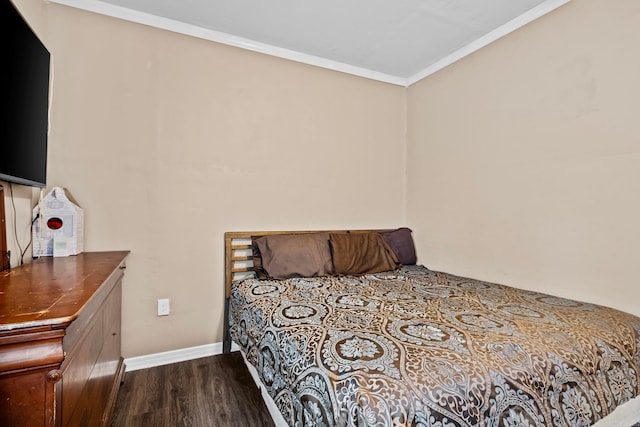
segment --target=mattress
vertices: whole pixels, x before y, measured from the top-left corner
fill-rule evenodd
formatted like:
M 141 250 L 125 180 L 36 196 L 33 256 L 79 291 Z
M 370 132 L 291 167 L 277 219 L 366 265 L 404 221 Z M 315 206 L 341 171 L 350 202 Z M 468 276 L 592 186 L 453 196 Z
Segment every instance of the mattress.
M 341 426 L 382 426 L 405 425 L 436 426 L 591 426 L 640 393 L 640 318 L 614 309 L 433 271 L 421 266 L 404 266 L 400 270 L 369 275 L 273 280 L 247 279 L 234 283 L 231 298 L 231 333 L 288 425 Z

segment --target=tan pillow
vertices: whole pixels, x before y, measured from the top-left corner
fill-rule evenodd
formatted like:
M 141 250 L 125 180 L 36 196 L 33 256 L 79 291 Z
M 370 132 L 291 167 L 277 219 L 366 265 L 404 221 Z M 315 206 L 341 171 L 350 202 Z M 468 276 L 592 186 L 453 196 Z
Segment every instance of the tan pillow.
M 287 235 L 271 235 L 261 237 L 255 240 L 262 259 L 262 268 L 269 278 L 282 279 L 296 277 L 311 277 L 324 276 L 333 274 L 333 268 L 329 246 L 329 233 L 311 233 L 313 234 Z
M 394 253 L 388 246 L 382 237 L 377 233 L 337 234 L 330 233 L 330 241 L 334 270 L 334 274 L 357 274 L 374 273 L 396 269 L 398 265 L 398 261 Z

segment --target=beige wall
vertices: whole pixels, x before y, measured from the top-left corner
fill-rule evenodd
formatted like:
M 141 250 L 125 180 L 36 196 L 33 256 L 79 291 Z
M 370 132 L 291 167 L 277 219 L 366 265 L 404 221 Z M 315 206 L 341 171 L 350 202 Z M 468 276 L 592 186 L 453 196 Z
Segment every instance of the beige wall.
M 637 49 L 640 38 L 640 2 L 633 0 L 574 0 L 567 5 L 415 85 L 408 89 L 408 125 L 407 220 L 415 230 L 420 261 L 432 268 L 604 304 L 640 315 L 640 289 L 637 272 L 640 259 L 640 101 L 640 56 Z
M 611 2 L 577 0 L 413 86 L 408 90 L 35 0 L 16 0 L 52 51 L 54 70 L 49 169 L 49 184 L 66 187 L 86 212 L 86 250 L 131 249 L 123 297 L 123 350 L 127 357 L 216 342 L 222 339 L 223 252 L 222 237 L 225 230 L 392 227 L 402 223 L 413 227 L 421 262 L 436 269 L 611 305 L 639 315 L 640 290 L 632 272 L 638 258 L 640 203 L 638 193 L 640 149 L 637 126 L 640 60 L 635 54 L 640 25 L 640 5 L 633 0 Z M 19 187 L 18 216 L 27 228 L 34 191 Z M 171 297 L 172 315 L 159 318 L 155 315 L 157 298 Z
M 42 18 L 45 42 L 53 54 L 53 81 L 48 184 L 67 188 L 85 212 L 86 251 L 131 249 L 123 295 L 123 353 L 128 357 L 222 341 L 223 307 L 223 232 L 229 230 L 389 227 L 404 222 L 405 119 L 405 89 L 305 65 L 37 0 L 16 0 L 19 7 Z M 168 317 L 156 317 L 156 299 L 170 297 L 172 312 Z

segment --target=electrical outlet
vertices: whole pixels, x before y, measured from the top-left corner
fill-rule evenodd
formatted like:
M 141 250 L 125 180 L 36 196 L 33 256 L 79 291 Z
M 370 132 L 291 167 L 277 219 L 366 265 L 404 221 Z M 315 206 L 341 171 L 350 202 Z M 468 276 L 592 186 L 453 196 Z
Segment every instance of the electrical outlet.
M 157 304 L 157 315 L 160 316 L 166 316 L 170 314 L 170 300 L 167 298 L 163 299 L 158 299 Z

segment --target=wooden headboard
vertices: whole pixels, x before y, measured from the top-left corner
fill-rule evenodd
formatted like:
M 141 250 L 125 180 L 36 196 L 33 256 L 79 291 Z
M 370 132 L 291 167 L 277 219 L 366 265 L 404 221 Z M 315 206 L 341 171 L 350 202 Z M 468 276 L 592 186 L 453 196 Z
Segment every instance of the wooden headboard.
M 224 318 L 223 345 L 223 352 L 228 353 L 231 348 L 231 340 L 229 328 L 229 303 L 231 292 L 233 282 L 241 279 L 255 277 L 252 259 L 252 248 L 253 238 L 269 235 L 298 234 L 307 234 L 323 232 L 332 233 L 362 233 L 391 231 L 393 229 L 370 229 L 368 230 L 307 230 L 285 231 L 243 231 L 225 232 L 224 236 L 225 252 L 225 295 Z

